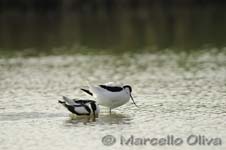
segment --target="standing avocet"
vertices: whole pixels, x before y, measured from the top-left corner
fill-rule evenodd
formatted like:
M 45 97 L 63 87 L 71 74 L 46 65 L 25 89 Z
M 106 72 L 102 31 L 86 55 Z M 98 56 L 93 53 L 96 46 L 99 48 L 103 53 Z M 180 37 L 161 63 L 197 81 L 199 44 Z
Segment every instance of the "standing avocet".
M 134 101 L 134 100 L 131 94 L 132 90 L 131 86 L 129 85 L 119 86 L 107 84 L 103 85 L 94 86 L 90 85 L 89 87 L 89 90 L 85 89 L 82 88 L 81 90 L 92 96 L 94 96 L 98 104 L 109 108 L 111 114 L 111 109 L 113 109 L 122 105 L 123 105 L 128 102 L 130 98 L 133 102 L 133 104 L 134 104 L 138 107 Z
M 95 101 L 91 100 L 86 100 L 72 99 L 68 98 L 64 96 L 63 95 L 63 100 L 65 101 L 59 101 L 61 100 L 57 101 L 62 104 L 64 106 L 72 113 L 78 115 L 86 115 L 88 116 L 93 115 L 93 119 L 94 119 L 99 116 L 98 115 L 100 111 L 99 107 L 96 103 Z

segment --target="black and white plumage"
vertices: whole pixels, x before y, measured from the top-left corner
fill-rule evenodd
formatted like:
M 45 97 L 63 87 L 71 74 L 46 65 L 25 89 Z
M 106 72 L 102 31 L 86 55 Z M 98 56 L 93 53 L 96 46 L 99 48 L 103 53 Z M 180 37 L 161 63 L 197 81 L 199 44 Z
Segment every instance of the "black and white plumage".
M 92 96 L 96 98 L 97 103 L 103 106 L 110 108 L 110 112 L 111 111 L 111 109 L 121 106 L 128 102 L 130 98 L 137 107 L 138 107 L 134 101 L 134 100 L 131 94 L 132 93 L 132 89 L 130 85 L 126 85 L 122 86 L 114 85 L 111 83 L 112 84 L 99 85 L 95 86 L 91 85 L 89 85 L 89 89 L 86 89 L 82 88 L 81 90 Z
M 98 118 L 99 111 L 100 113 L 100 109 L 99 107 L 96 103 L 95 101 L 91 100 L 86 100 L 72 99 L 68 98 L 64 96 L 63 95 L 63 100 L 65 101 L 61 101 L 59 100 L 58 102 L 68 109 L 71 113 L 78 115 L 86 115 L 88 116 L 93 115 L 95 119 L 97 116 Z

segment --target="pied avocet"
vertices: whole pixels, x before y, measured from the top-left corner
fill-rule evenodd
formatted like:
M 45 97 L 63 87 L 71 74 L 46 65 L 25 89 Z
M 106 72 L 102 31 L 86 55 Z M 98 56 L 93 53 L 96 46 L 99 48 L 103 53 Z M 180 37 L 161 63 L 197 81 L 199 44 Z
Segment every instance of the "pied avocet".
M 89 85 L 89 89 L 86 89 L 82 88 L 81 90 L 92 96 L 94 96 L 98 104 L 109 108 L 111 114 L 111 109 L 118 107 L 128 102 L 130 98 L 137 107 L 138 107 L 134 101 L 134 100 L 131 94 L 132 90 L 131 86 L 129 85 L 120 86 L 116 85 L 108 84 L 104 84 L 106 85 L 96 85 L 98 86 Z
M 64 106 L 72 113 L 78 115 L 86 115 L 88 116 L 93 115 L 94 118 L 98 117 L 98 115 L 100 111 L 99 107 L 96 103 L 96 102 L 92 100 L 88 100 L 72 99 L 68 98 L 64 96 L 63 95 L 63 100 L 65 101 L 59 101 L 61 100 L 57 101 L 62 104 Z

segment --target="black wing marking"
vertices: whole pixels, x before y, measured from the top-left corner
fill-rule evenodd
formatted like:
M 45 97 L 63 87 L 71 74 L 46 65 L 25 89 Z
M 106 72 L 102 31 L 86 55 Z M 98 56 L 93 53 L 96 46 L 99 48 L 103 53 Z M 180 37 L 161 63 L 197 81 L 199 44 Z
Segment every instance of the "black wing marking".
M 119 92 L 123 90 L 123 88 L 122 87 L 114 86 L 98 85 L 100 86 L 100 87 L 112 92 Z
M 74 102 L 78 104 L 82 104 L 93 103 L 94 102 L 95 104 L 95 101 L 91 100 L 77 100 L 73 99 Z
M 77 112 L 75 112 L 74 107 L 70 105 L 65 104 L 64 106 L 72 113 L 77 114 Z
M 97 109 L 95 102 L 93 102 L 92 101 L 91 106 L 93 112 L 93 116 L 95 119 L 96 115 L 95 112 Z
M 93 96 L 93 92 L 92 94 L 89 90 L 85 89 L 80 89 L 83 91 L 92 96 Z

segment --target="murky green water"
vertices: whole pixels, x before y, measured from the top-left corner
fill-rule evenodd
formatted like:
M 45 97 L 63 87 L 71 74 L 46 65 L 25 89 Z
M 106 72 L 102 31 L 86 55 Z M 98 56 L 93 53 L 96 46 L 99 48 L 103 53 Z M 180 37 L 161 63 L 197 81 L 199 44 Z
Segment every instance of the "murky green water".
M 212 50 L 188 53 L 178 53 L 170 52 L 156 53 L 124 54 L 119 56 L 115 55 L 83 55 L 83 54 L 35 57 L 24 58 L 18 57 L 6 59 L 1 57 L 0 61 L 0 149 L 8 150 L 31 149 L 35 150 L 46 149 L 50 150 L 73 149 L 158 149 L 185 149 L 222 150 L 226 148 L 226 100 L 226 56 L 225 52 L 217 52 Z M 130 102 L 125 105 L 114 110 L 112 115 L 107 114 L 107 109 L 102 107 L 100 116 L 95 122 L 87 121 L 87 118 L 77 118 L 71 120 L 67 111 L 56 102 L 63 95 L 71 97 L 77 97 L 90 98 L 79 90 L 79 86 L 84 86 L 88 80 L 94 84 L 98 84 L 113 81 L 118 81 L 122 83 L 131 84 L 133 88 L 133 95 L 140 109 L 137 108 Z M 137 145 L 124 146 L 120 144 L 120 136 L 129 137 L 132 135 L 138 138 L 158 138 L 173 135 L 184 139 L 184 143 L 180 146 L 158 146 L 147 145 L 135 146 Z M 221 138 L 223 142 L 221 146 L 215 146 L 201 145 L 189 146 L 186 142 L 186 137 L 192 134 L 202 135 L 209 139 L 214 138 Z M 116 137 L 116 143 L 112 146 L 104 146 L 102 143 L 102 137 L 109 134 Z

